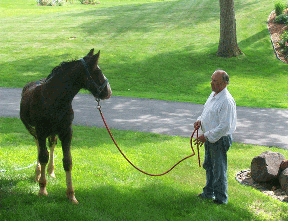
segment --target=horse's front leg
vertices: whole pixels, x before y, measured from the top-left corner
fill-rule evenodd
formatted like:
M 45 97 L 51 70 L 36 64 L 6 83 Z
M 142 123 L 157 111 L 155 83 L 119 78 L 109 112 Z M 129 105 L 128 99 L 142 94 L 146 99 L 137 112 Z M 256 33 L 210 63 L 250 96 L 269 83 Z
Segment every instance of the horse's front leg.
M 75 196 L 75 194 L 72 183 L 72 179 L 71 170 L 70 171 L 66 171 L 66 180 L 67 188 L 66 195 L 70 201 L 74 204 L 78 204 L 78 202 Z
M 38 159 L 40 163 L 41 171 L 39 182 L 40 189 L 39 191 L 39 195 L 48 195 L 48 193 L 46 189 L 47 179 L 46 181 L 45 169 L 49 159 L 49 152 L 47 151 L 46 144 L 46 138 L 39 138 L 41 136 L 36 136 L 38 137 L 39 148 Z
M 78 202 L 75 196 L 75 194 L 72 182 L 72 173 L 71 175 L 72 167 L 72 158 L 70 149 L 72 136 L 72 129 L 71 129 L 63 136 L 64 135 L 59 135 L 60 141 L 61 139 L 63 154 L 63 166 L 66 173 L 66 179 L 67 189 L 66 194 L 69 200 L 74 204 L 78 204 Z
M 48 137 L 49 147 L 50 151 L 50 155 L 47 171 L 50 176 L 54 178 L 56 177 L 54 171 L 55 166 L 54 165 L 54 150 L 57 143 L 57 137 L 54 135 L 50 135 L 52 136 Z

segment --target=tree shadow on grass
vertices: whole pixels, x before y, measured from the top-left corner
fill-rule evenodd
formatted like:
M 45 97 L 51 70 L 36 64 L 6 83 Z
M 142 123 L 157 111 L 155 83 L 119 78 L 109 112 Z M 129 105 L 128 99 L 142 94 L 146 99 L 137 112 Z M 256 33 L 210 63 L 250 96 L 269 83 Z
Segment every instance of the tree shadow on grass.
M 79 13 L 77 14 L 73 13 L 71 16 L 76 16 L 82 19 L 93 16 L 95 18 L 80 26 L 83 30 L 85 32 L 91 35 L 106 33 L 114 33 L 111 37 L 116 37 L 119 35 L 129 32 L 135 32 L 146 33 L 163 28 L 163 23 L 167 29 L 167 27 L 172 28 L 180 28 L 189 26 L 194 27 L 207 23 L 215 21 L 215 19 L 219 20 L 219 4 L 217 1 L 207 0 L 202 1 L 196 0 L 189 1 L 185 0 L 181 0 L 177 1 L 164 1 L 149 3 L 141 3 L 125 5 L 106 7 Z M 243 3 L 237 5 L 237 11 L 240 11 L 256 3 L 247 3 L 241 2 Z
M 213 21 L 214 17 L 219 17 L 218 14 L 214 13 L 207 16 L 202 12 L 220 10 L 216 7 L 218 3 L 213 2 L 191 1 L 164 1 L 162 2 L 158 2 L 139 4 L 123 5 L 97 9 L 86 12 L 82 12 L 77 14 L 74 13 L 70 16 L 76 16 L 82 19 L 90 17 L 89 21 L 80 26 L 83 31 L 91 35 L 106 33 L 113 33 L 111 37 L 115 37 L 128 32 L 134 32 L 147 33 L 164 27 L 175 28 L 179 28 L 191 25 L 192 26 L 199 25 L 199 23 L 204 23 L 209 21 Z M 95 19 L 90 19 L 92 15 Z
M 31 58 L 21 59 L 14 61 L 10 62 L 2 62 L 1 65 L 0 80 L 1 78 L 1 87 L 11 87 L 11 83 L 17 87 L 24 87 L 26 83 L 44 78 L 45 78 L 52 72 L 53 68 L 59 65 L 63 61 L 72 60 L 71 55 L 67 54 L 63 54 L 59 56 L 52 56 L 44 55 Z M 59 63 L 56 61 L 59 60 Z M 85 54 L 82 55 L 85 56 Z

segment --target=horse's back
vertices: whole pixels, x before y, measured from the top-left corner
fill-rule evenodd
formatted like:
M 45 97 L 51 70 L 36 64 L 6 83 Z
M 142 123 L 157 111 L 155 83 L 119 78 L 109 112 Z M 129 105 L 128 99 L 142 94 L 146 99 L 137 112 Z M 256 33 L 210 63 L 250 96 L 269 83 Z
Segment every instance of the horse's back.
M 43 85 L 43 82 L 44 84 L 46 79 L 44 79 L 46 78 L 42 79 L 38 81 L 33 81 L 28 83 L 23 87 L 21 97 L 22 95 L 22 99 L 24 95 L 25 96 L 26 93 L 30 93 L 29 94 L 33 93 L 34 89 L 38 86 Z
M 27 128 L 28 124 L 31 126 L 34 126 L 31 117 L 32 111 L 31 113 L 30 107 L 34 105 L 33 103 L 38 102 L 36 98 L 40 96 L 41 90 L 41 86 L 45 81 L 45 79 L 40 79 L 42 80 L 30 82 L 25 85 L 22 90 L 20 108 L 20 118 Z

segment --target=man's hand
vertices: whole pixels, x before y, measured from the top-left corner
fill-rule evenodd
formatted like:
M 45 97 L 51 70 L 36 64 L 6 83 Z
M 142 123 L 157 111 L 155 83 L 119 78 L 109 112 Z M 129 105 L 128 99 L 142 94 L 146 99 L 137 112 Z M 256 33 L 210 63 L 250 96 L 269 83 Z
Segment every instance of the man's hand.
M 194 124 L 194 128 L 197 129 L 199 129 L 201 125 L 201 121 L 196 121 Z
M 206 137 L 205 139 L 204 135 L 201 135 L 201 136 L 197 138 L 194 140 L 194 144 L 199 145 L 201 147 L 206 141 Z

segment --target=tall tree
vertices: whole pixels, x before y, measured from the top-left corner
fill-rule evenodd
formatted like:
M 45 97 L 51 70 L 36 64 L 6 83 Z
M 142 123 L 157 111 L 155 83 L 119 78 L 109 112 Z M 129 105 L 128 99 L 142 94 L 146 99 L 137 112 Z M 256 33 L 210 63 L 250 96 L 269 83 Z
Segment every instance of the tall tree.
M 218 47 L 217 56 L 222 57 L 234 57 L 239 55 L 243 53 L 242 52 L 238 46 L 237 42 L 236 27 L 235 11 L 234 6 L 234 0 L 219 0 L 220 4 L 220 36 L 219 45 Z

